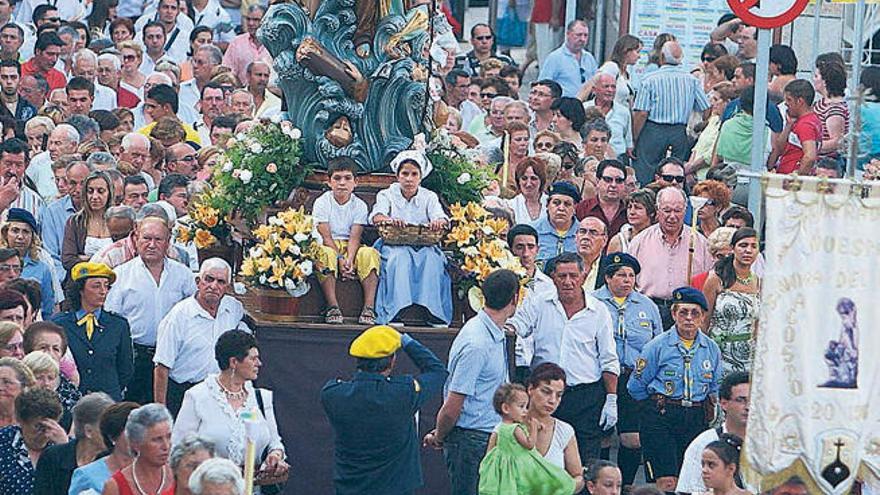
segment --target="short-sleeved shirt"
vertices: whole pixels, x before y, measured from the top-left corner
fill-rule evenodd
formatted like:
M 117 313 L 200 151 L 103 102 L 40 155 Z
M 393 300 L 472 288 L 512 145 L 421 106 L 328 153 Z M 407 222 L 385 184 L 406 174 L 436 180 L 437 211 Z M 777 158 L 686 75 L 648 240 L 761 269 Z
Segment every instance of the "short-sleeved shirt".
M 337 240 L 349 240 L 352 225 L 368 225 L 368 209 L 366 203 L 353 194 L 347 203 L 339 204 L 336 200 L 332 191 L 327 191 L 315 200 L 312 213 L 315 223 L 329 223 L 332 239 Z
M 700 81 L 680 66 L 664 65 L 657 70 L 644 77 L 641 83 L 633 105 L 633 110 L 647 112 L 649 121 L 659 124 L 686 124 L 692 112 L 702 112 L 710 106 Z
M 550 53 L 542 63 L 539 79 L 548 79 L 556 81 L 562 87 L 562 96 L 569 97 L 575 97 L 583 84 L 597 72 L 598 65 L 594 57 L 590 52 L 583 50 L 577 55 L 571 52 L 564 42 L 560 47 Z
M 817 148 L 822 137 L 822 124 L 818 117 L 815 113 L 811 112 L 798 118 L 795 122 L 790 133 L 778 166 L 777 172 L 783 174 L 788 174 L 798 170 L 800 162 L 804 155 L 803 147 L 803 143 L 807 141 L 812 141 L 816 143 Z
M 455 338 L 450 350 L 448 367 L 449 377 L 445 385 L 444 395 L 453 392 L 466 396 L 456 426 L 462 428 L 478 430 L 490 433 L 501 419 L 492 406 L 493 396 L 498 387 L 508 381 L 508 363 L 504 332 L 489 317 L 484 311 L 480 312 L 466 323 Z
M 842 118 L 844 123 L 844 136 L 849 132 L 850 113 L 846 101 L 830 101 L 826 98 L 820 98 L 813 106 L 814 112 L 822 124 L 822 140 L 825 141 L 831 139 L 826 123 L 829 118 L 836 116 Z M 819 156 L 833 156 L 838 154 L 840 150 L 832 149 L 819 149 Z

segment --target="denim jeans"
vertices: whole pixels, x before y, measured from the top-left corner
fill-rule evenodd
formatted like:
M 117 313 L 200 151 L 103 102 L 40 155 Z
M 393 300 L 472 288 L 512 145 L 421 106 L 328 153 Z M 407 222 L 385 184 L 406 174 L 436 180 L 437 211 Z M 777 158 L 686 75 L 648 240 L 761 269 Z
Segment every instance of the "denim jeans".
M 479 467 L 481 461 L 486 454 L 490 433 L 476 430 L 455 427 L 444 439 L 444 455 L 450 480 L 451 490 L 451 495 L 477 495 L 479 483 Z

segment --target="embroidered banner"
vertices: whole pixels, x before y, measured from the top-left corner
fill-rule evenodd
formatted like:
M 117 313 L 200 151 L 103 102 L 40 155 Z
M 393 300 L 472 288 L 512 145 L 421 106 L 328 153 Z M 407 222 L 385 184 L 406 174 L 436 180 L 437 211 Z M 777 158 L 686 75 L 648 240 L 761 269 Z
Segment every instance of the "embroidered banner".
M 753 367 L 751 404 L 743 463 L 745 477 L 766 491 L 797 475 L 810 487 L 809 493 L 846 494 L 857 478 L 873 483 L 880 470 L 880 362 L 877 358 L 880 344 L 880 205 L 875 192 L 860 185 L 804 179 L 791 180 L 775 175 L 766 185 L 766 269 L 762 287 L 762 306 Z

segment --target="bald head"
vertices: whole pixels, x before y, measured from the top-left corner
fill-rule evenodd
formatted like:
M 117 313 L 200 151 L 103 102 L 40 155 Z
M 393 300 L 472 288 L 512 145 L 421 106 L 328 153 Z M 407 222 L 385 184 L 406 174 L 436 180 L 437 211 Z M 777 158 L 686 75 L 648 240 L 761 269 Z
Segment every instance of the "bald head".
M 663 62 L 667 65 L 680 65 L 683 57 L 683 52 L 680 44 L 676 41 L 667 41 L 662 48 Z
M 576 241 L 578 253 L 585 261 L 591 264 L 599 257 L 607 242 L 607 229 L 605 223 L 595 217 L 587 217 L 580 221 L 576 235 Z

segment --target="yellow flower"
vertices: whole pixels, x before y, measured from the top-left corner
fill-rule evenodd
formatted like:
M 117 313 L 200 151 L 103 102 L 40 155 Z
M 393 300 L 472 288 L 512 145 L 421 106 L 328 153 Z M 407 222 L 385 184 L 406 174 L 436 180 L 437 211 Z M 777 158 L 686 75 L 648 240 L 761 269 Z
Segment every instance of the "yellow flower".
M 192 238 L 192 234 L 190 230 L 186 228 L 181 227 L 178 231 L 177 238 L 179 242 L 185 244 L 189 242 Z
M 281 253 L 287 253 L 289 248 L 295 243 L 289 238 L 287 237 L 283 237 L 278 240 L 278 247 Z
M 268 239 L 269 235 L 272 233 L 273 229 L 267 225 L 260 225 L 257 229 L 253 230 L 253 234 L 260 240 L 264 240 Z
M 201 249 L 206 248 L 214 244 L 217 240 L 209 231 L 202 229 L 197 229 L 195 236 L 195 244 L 197 248 Z
M 461 247 L 472 241 L 472 232 L 466 225 L 460 224 L 452 228 L 452 229 L 447 236 L 447 240 L 450 244 L 454 242 L 457 246 Z
M 202 222 L 206 227 L 211 228 L 215 227 L 218 224 L 219 220 L 216 214 L 211 214 L 202 218 Z M 211 211 L 215 211 L 212 208 Z
M 464 207 L 462 207 L 458 202 L 450 207 L 451 220 L 455 222 L 461 222 L 465 220 L 466 211 Z
M 267 257 L 266 255 L 255 260 L 255 265 L 259 272 L 264 273 L 268 271 L 272 266 L 272 262 L 271 258 Z
M 272 266 L 272 275 L 268 278 L 268 282 L 276 284 L 283 286 L 284 284 L 283 280 L 284 280 L 286 273 L 285 267 L 279 263 L 274 263 Z
M 503 233 L 509 226 L 507 220 L 500 218 L 490 218 L 484 221 L 484 225 L 490 228 L 495 235 L 499 235 Z
M 253 259 L 249 258 L 243 260 L 241 267 L 241 274 L 246 277 L 250 277 L 256 275 L 256 265 Z

